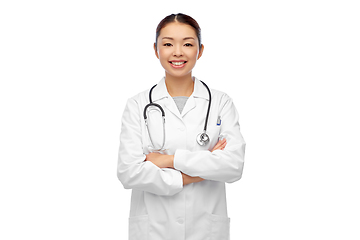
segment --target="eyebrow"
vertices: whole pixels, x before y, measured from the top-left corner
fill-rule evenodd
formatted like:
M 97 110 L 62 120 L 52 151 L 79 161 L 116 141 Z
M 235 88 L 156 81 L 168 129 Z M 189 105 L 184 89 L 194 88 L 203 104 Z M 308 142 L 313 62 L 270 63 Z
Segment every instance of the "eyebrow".
M 191 37 L 187 37 L 185 38 L 182 39 L 185 40 L 191 39 L 195 40 L 195 38 Z M 164 37 L 161 39 L 165 39 L 174 40 L 173 38 L 169 37 Z

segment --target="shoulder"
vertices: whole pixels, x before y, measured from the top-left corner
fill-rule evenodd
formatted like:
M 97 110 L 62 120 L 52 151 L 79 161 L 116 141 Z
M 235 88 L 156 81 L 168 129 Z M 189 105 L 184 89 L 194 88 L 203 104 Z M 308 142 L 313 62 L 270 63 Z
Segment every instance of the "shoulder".
M 235 109 L 236 109 L 234 105 L 232 97 L 231 97 L 226 93 L 220 90 L 214 89 L 210 89 L 212 94 L 212 103 L 210 103 L 214 106 L 217 106 L 219 110 L 222 114 L 225 112 L 232 111 Z
M 149 90 L 148 89 L 143 91 L 142 91 L 130 97 L 129 100 L 136 101 L 137 101 L 145 96 L 147 92 L 148 94 Z
M 222 91 L 215 89 L 210 89 L 211 91 L 212 96 L 212 100 L 216 101 L 220 103 L 225 103 L 233 100 L 232 99 L 227 93 L 226 93 Z
M 156 86 L 160 86 L 164 85 L 165 86 L 164 82 L 165 80 L 164 76 L 158 83 L 151 85 L 150 85 L 144 90 L 129 98 L 130 100 L 138 102 L 143 104 L 144 103 L 149 103 L 149 96 L 150 90 Z M 154 95 L 156 94 L 156 90 L 160 87 L 156 87 L 155 91 L 151 94 Z
M 147 89 L 142 91 L 134 95 L 129 98 L 128 97 L 128 102 L 134 102 L 138 104 L 142 104 L 148 102 L 149 100 L 149 94 L 150 88 Z
M 128 98 L 127 98 L 124 111 L 123 116 L 124 117 L 135 119 L 141 118 L 144 106 L 147 104 L 148 98 L 146 95 L 148 96 L 149 89 L 138 93 Z
M 210 91 L 211 90 L 212 95 L 217 97 L 218 98 L 225 99 L 229 99 L 230 97 L 228 94 L 222 91 L 216 89 L 212 89 L 211 87 Z

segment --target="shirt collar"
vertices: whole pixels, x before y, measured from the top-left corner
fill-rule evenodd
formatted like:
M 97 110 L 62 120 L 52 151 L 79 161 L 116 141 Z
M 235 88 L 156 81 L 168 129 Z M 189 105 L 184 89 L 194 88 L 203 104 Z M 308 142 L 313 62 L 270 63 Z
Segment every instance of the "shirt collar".
M 165 82 L 165 77 L 163 77 L 158 83 L 156 87 L 153 89 L 152 94 L 152 100 L 155 102 L 161 99 L 166 98 L 171 98 L 171 97 L 168 92 L 167 89 Z M 194 85 L 194 90 L 191 96 L 197 98 L 202 98 L 208 100 L 209 100 L 209 94 L 205 86 L 201 82 L 200 80 L 195 77 L 193 77 Z

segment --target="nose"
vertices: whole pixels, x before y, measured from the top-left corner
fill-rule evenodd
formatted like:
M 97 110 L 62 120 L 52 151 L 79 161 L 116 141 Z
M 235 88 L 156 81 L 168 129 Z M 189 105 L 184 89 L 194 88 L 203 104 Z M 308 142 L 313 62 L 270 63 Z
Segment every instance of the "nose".
M 174 49 L 173 56 L 177 56 L 178 57 L 183 55 L 182 49 L 180 45 L 178 45 L 174 47 Z

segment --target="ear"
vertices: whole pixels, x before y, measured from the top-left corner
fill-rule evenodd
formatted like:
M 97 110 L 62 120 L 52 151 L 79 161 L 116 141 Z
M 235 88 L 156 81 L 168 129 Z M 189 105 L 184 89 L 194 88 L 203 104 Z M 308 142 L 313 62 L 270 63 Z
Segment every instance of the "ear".
M 201 49 L 200 47 L 199 53 L 197 59 L 197 60 L 201 57 L 204 50 L 204 46 L 205 45 L 201 44 Z
M 159 57 L 156 47 L 155 42 L 153 47 L 154 47 L 156 57 L 159 59 Z

